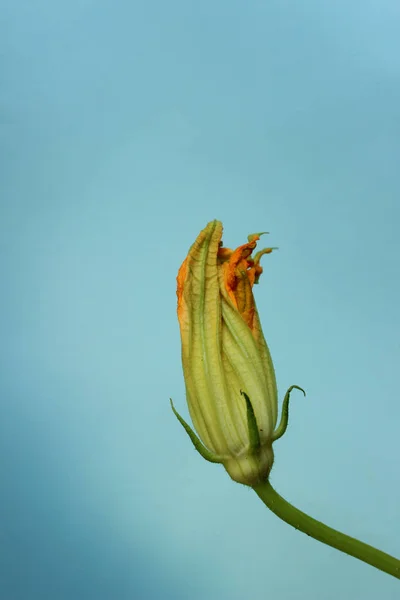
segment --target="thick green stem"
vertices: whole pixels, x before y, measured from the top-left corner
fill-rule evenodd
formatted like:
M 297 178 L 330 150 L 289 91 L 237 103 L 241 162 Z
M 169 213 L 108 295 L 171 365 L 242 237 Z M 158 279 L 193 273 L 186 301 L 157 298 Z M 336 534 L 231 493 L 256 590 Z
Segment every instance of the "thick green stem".
M 399 579 L 400 579 L 400 560 L 393 557 L 369 545 L 355 539 L 331 528 L 307 515 L 293 506 L 282 497 L 274 490 L 269 481 L 254 486 L 255 491 L 266 506 L 280 518 L 297 529 L 318 540 L 337 549 L 369 564 Z

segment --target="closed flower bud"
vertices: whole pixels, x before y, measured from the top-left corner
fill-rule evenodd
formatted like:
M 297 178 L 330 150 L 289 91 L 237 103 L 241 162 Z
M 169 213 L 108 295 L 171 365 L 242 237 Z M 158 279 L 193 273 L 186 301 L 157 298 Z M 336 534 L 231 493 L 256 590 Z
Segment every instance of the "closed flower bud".
M 222 247 L 222 222 L 212 221 L 201 231 L 180 268 L 177 279 L 178 315 L 182 347 L 182 361 L 189 412 L 200 440 L 172 407 L 199 452 L 208 460 L 222 463 L 233 480 L 251 486 L 267 479 L 273 463 L 272 442 L 284 432 L 285 425 L 280 424 L 280 431 L 275 431 L 277 419 L 277 388 L 273 364 L 262 330 L 252 290 L 262 271 L 259 261 L 262 255 L 271 252 L 272 248 L 261 250 L 252 258 L 260 234 L 249 235 L 247 243 L 233 250 Z

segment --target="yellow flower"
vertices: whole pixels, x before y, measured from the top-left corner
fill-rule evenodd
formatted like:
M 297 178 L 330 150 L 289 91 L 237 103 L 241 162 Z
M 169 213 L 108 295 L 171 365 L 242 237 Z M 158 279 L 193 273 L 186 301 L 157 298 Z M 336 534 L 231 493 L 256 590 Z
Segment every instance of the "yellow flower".
M 261 234 L 249 235 L 247 243 L 233 251 L 222 246 L 222 222 L 212 221 L 201 231 L 180 268 L 177 279 L 178 315 L 182 346 L 182 361 L 188 407 L 195 428 L 201 441 L 171 406 L 199 452 L 209 461 L 222 463 L 233 480 L 252 486 L 267 479 L 273 463 L 272 442 L 283 434 L 287 426 L 283 422 L 275 432 L 278 411 L 276 382 L 273 364 L 262 330 L 252 290 L 262 271 L 259 261 L 262 255 L 272 252 L 272 247 L 261 250 L 253 258 L 252 254 Z

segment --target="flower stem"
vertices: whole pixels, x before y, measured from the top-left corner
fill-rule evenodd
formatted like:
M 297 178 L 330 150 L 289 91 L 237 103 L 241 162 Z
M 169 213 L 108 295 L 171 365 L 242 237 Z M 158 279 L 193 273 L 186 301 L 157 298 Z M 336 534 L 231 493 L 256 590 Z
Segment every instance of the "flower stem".
M 399 579 L 400 579 L 400 560 L 397 559 L 371 546 L 338 531 L 333 529 L 309 516 L 293 506 L 277 493 L 268 481 L 257 485 L 253 488 L 257 494 L 267 507 L 285 522 L 306 534 L 320 541 L 369 564 Z

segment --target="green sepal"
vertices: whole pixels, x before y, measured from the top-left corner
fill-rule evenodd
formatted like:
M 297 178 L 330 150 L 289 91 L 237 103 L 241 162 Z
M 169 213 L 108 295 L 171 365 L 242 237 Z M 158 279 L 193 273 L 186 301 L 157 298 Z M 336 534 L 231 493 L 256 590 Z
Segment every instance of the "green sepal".
M 260 439 L 258 427 L 256 417 L 250 400 L 248 396 L 244 391 L 240 390 L 241 395 L 245 398 L 247 410 L 247 418 L 249 437 L 250 445 L 250 449 L 253 454 L 257 453 L 260 449 L 261 444 Z
M 297 389 L 303 392 L 304 396 L 306 396 L 306 392 L 300 387 L 296 385 L 291 385 L 286 393 L 283 401 L 282 408 L 281 419 L 278 427 L 273 433 L 272 437 L 272 441 L 276 441 L 278 439 L 283 436 L 286 431 L 288 425 L 289 407 L 290 394 L 293 389 Z
M 215 463 L 223 463 L 223 457 L 217 455 L 212 452 L 205 447 L 200 440 L 196 434 L 192 429 L 186 422 L 179 414 L 176 410 L 173 403 L 172 399 L 170 398 L 171 407 L 174 413 L 178 420 L 181 424 L 190 438 L 195 448 L 204 459 L 210 462 Z

